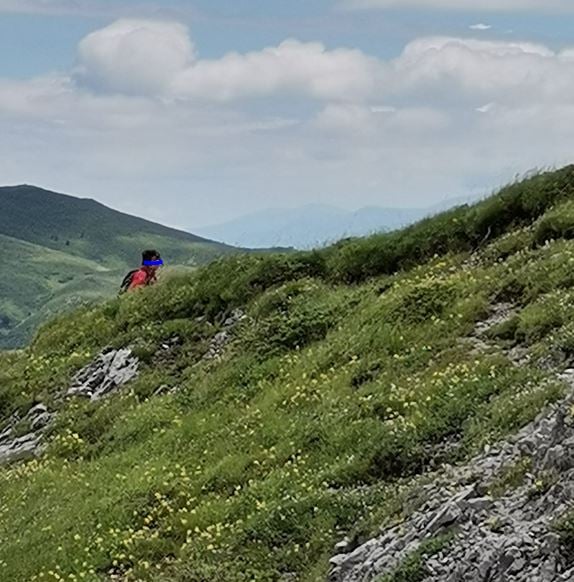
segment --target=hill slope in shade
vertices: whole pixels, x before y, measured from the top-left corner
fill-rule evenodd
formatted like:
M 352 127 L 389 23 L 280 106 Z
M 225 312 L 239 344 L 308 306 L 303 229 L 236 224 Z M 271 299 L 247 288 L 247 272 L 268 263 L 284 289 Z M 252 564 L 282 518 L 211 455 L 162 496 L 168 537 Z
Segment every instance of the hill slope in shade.
M 413 209 L 387 208 L 373 206 L 350 211 L 327 205 L 309 205 L 299 208 L 270 209 L 250 214 L 222 224 L 196 228 L 195 231 L 214 240 L 223 241 L 229 244 L 253 248 L 267 248 L 276 246 L 306 249 L 321 247 L 347 237 L 364 236 L 378 232 L 395 230 L 450 207 L 468 202 L 468 199 L 455 199 L 448 202 L 427 208 Z
M 3 251 L 2 276 L 0 280 L 0 348 L 21 346 L 29 340 L 37 325 L 53 314 L 86 301 L 100 300 L 115 294 L 126 270 L 138 266 L 143 248 L 158 248 L 169 265 L 199 266 L 234 250 L 230 247 L 112 210 L 92 200 L 84 200 L 28 186 L 0 188 L 0 241 Z
M 574 166 L 516 183 L 473 207 L 455 209 L 396 232 L 342 242 L 318 252 L 231 256 L 143 291 L 57 318 L 44 326 L 30 347 L 18 353 L 0 354 L 0 463 L 17 448 L 22 454 L 39 440 L 38 458 L 0 466 L 0 578 L 12 581 L 47 580 L 210 582 L 284 581 L 451 582 L 458 568 L 468 581 L 483 579 L 486 570 L 492 582 L 572 580 L 574 540 L 573 488 L 574 382 Z M 104 379 L 119 369 L 130 381 L 115 388 Z M 103 386 L 110 392 L 102 400 L 88 397 Z
M 91 259 L 106 265 L 120 267 L 131 264 L 141 251 L 142 246 L 162 248 L 168 262 L 194 265 L 204 263 L 231 248 L 203 238 L 113 210 L 93 200 L 76 198 L 30 186 L 0 187 L 0 234 L 12 237 L 73 255 Z

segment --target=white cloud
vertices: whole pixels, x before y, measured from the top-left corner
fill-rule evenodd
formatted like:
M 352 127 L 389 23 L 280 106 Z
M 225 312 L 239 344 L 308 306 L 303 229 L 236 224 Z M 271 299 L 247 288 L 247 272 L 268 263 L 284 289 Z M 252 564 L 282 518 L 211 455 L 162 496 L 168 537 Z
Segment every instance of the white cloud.
M 496 108 L 496 104 L 495 104 L 491 102 L 485 105 L 476 108 L 476 111 L 483 114 L 489 113 L 491 111 Z
M 569 160 L 574 139 L 574 48 L 557 52 L 541 44 L 452 38 L 422 38 L 409 43 L 397 58 L 385 61 L 348 48 L 327 49 L 321 44 L 291 40 L 247 54 L 232 53 L 216 60 L 202 60 L 195 52 L 187 30 L 176 23 L 123 20 L 87 37 L 81 44 L 77 63 L 82 73 L 53 75 L 26 81 L 0 81 L 0 174 L 4 183 L 29 182 L 81 195 L 93 195 L 122 209 L 180 225 L 215 222 L 265 206 L 327 201 L 349 206 L 373 204 L 418 205 L 496 185 L 529 168 Z
M 492 29 L 492 25 L 490 25 L 483 23 L 478 23 L 469 26 L 469 29 L 479 31 L 487 31 Z
M 314 122 L 314 126 L 321 130 L 352 135 L 360 135 L 374 137 L 384 135 L 395 135 L 400 133 L 421 134 L 429 132 L 441 131 L 449 127 L 450 120 L 448 115 L 438 110 L 424 107 L 417 108 L 407 107 L 400 108 L 382 107 L 369 107 L 360 105 L 342 104 L 328 104 L 318 115 Z
M 240 98 L 269 96 L 273 95 L 284 96 L 292 95 L 323 99 L 360 100 L 372 94 L 380 78 L 382 65 L 375 59 L 364 55 L 361 51 L 341 48 L 329 51 L 320 43 L 303 43 L 296 40 L 287 40 L 278 46 L 242 55 L 233 53 L 213 61 L 200 61 L 180 74 L 173 84 L 174 94 L 181 96 L 228 101 Z
M 558 53 L 541 44 L 518 42 L 439 37 L 422 38 L 409 43 L 399 57 L 391 61 L 380 60 L 355 49 L 339 48 L 328 50 L 323 44 L 289 39 L 276 46 L 247 53 L 230 53 L 218 59 L 208 60 L 197 58 L 187 27 L 175 22 L 123 19 L 89 35 L 80 43 L 76 79 L 83 86 L 102 92 L 214 103 L 228 103 L 256 98 L 299 99 L 362 104 L 408 98 L 423 106 L 443 101 L 464 103 L 469 100 L 477 107 L 492 101 L 568 101 L 574 90 L 574 48 Z
M 80 44 L 78 80 L 84 85 L 103 90 L 130 94 L 171 96 L 177 98 L 216 100 L 223 102 L 241 98 L 287 95 L 305 96 L 317 99 L 360 99 L 372 94 L 381 74 L 382 64 L 358 50 L 341 48 L 329 51 L 320 43 L 303 43 L 296 40 L 286 40 L 277 46 L 246 54 L 230 53 L 217 60 L 195 60 L 194 49 L 187 29 L 178 23 L 123 19 L 86 37 Z
M 545 12 L 570 12 L 574 10 L 574 6 L 571 0 L 482 0 L 478 2 L 474 0 L 342 0 L 341 5 L 346 8 L 353 9 L 395 9 L 416 8 L 437 9 L 480 12 L 513 12 L 520 11 Z
M 392 63 L 393 79 L 389 84 L 396 95 L 410 95 L 420 99 L 446 101 L 479 101 L 481 105 L 486 101 L 503 101 L 510 104 L 524 102 L 568 102 L 574 98 L 574 62 L 571 51 L 556 53 L 543 45 L 521 42 L 484 41 L 469 39 L 438 37 L 420 39 L 408 44 L 401 56 Z
M 180 23 L 145 20 L 134 20 L 122 19 L 105 28 L 92 33 L 81 41 L 78 52 L 79 66 L 77 77 L 84 84 L 108 91 L 131 94 L 161 94 L 168 90 L 174 78 L 190 66 L 194 59 L 194 49 L 187 28 Z

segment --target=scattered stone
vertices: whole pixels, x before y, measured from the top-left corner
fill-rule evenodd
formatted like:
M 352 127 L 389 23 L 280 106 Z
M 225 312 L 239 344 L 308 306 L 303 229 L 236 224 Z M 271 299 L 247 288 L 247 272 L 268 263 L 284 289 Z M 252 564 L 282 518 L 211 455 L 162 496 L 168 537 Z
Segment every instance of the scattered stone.
M 38 451 L 41 439 L 41 435 L 36 433 L 31 433 L 26 435 L 12 439 L 4 444 L 0 445 L 0 464 L 21 460 L 35 456 Z
M 174 394 L 179 391 L 179 387 L 177 386 L 171 386 L 163 384 L 152 394 L 155 396 L 161 396 L 165 395 Z
M 222 356 L 225 348 L 231 340 L 233 335 L 233 329 L 242 321 L 246 319 L 246 314 L 240 309 L 236 309 L 232 313 L 224 322 L 222 331 L 218 332 L 212 339 L 207 352 L 203 358 L 204 361 L 219 360 Z

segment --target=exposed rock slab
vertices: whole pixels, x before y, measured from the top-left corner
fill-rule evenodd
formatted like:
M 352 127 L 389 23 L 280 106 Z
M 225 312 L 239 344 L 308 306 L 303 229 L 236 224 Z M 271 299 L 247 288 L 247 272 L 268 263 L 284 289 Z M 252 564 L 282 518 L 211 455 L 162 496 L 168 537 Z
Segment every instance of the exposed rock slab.
M 139 361 L 130 348 L 117 350 L 109 350 L 102 353 L 90 364 L 78 372 L 73 379 L 72 385 L 67 392 L 67 396 L 83 396 L 96 401 L 106 396 L 138 376 Z
M 543 413 L 515 436 L 461 467 L 449 468 L 432 483 L 424 488 L 425 503 L 402 524 L 387 528 L 380 535 L 349 553 L 336 555 L 331 561 L 330 581 L 335 582 L 368 582 L 393 572 L 396 567 L 426 541 L 449 530 L 454 533 L 454 539 L 436 556 L 425 559 L 427 575 L 424 582 L 559 582 L 574 581 L 574 569 L 569 569 L 560 551 L 559 539 L 551 525 L 574 505 L 574 419 L 571 414 L 574 401 L 574 370 L 568 370 L 562 377 L 572 388 L 569 396 Z M 500 477 L 501 470 L 515 464 L 526 456 L 531 459 L 532 464 L 521 485 L 506 495 L 496 499 L 486 494 L 493 482 Z
M 17 415 L 13 415 L 10 419 L 8 425 L 4 428 L 0 434 L 0 464 L 12 462 L 29 458 L 37 455 L 41 450 L 41 444 L 46 430 L 54 419 L 55 415 L 49 412 L 46 406 L 42 404 L 37 404 L 29 410 L 22 419 Z M 29 425 L 31 431 L 26 434 L 22 435 L 16 435 L 16 429 L 19 424 Z

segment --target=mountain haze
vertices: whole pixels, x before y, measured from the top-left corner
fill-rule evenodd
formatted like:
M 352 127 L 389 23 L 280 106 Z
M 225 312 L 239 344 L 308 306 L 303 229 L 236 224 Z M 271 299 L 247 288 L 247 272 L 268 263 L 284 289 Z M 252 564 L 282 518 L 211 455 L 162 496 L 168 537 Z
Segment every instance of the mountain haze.
M 269 209 L 249 214 L 225 223 L 193 229 L 198 233 L 215 240 L 238 246 L 253 248 L 288 247 L 307 249 L 321 247 L 347 237 L 364 236 L 371 234 L 398 229 L 453 206 L 469 202 L 468 198 L 458 198 L 426 208 L 388 208 L 372 206 L 350 211 L 329 205 L 313 204 L 297 208 L 285 208 Z

